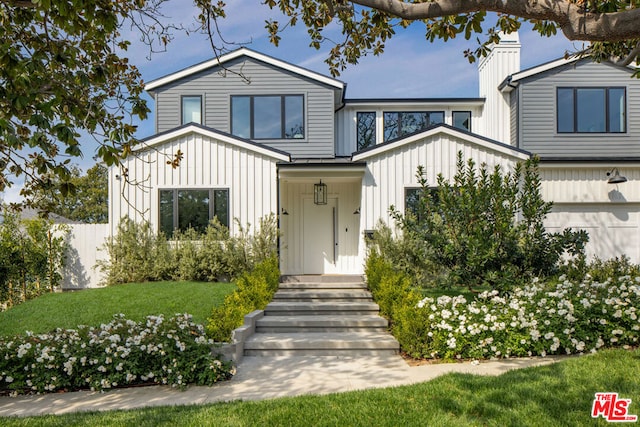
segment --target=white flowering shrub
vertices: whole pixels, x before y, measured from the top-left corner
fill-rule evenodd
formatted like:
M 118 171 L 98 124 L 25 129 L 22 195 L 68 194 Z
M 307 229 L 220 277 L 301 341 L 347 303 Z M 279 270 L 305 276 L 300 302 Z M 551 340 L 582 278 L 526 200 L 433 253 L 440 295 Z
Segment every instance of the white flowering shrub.
M 633 279 L 627 275 L 614 280 L 608 280 L 602 283 L 587 279 L 579 283 L 568 281 L 562 276 L 558 284 L 547 284 L 536 281 L 526 286 L 514 289 L 508 296 L 500 296 L 497 291 L 485 292 L 479 295 L 470 303 L 463 296 L 431 298 L 422 299 L 417 305 L 398 308 L 392 323 L 392 328 L 402 347 L 410 356 L 418 358 L 498 358 L 502 357 L 586 353 L 605 347 L 638 347 L 640 335 L 640 277 Z
M 29 333 L 16 337 L 0 339 L 0 392 L 18 393 L 68 391 L 84 389 L 105 390 L 114 387 L 155 383 L 183 387 L 189 384 L 208 385 L 232 377 L 232 366 L 212 353 L 213 342 L 207 338 L 203 326 L 193 322 L 189 314 L 180 314 L 166 320 L 163 316 L 149 316 L 142 323 L 129 320 L 119 314 L 110 323 L 95 327 L 81 326 L 73 330 L 58 329 L 48 334 L 33 335 Z

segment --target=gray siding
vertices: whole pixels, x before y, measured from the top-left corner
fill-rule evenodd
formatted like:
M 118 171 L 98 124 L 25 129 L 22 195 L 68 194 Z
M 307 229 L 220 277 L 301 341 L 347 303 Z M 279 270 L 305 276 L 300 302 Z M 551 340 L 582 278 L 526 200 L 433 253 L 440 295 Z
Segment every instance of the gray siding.
M 305 140 L 259 140 L 260 143 L 288 152 L 294 157 L 334 157 L 334 91 L 329 87 L 255 60 L 242 58 L 228 63 L 224 70 L 213 68 L 187 77 L 177 82 L 158 88 L 156 100 L 157 118 L 156 131 L 159 133 L 181 126 L 181 95 L 201 95 L 203 99 L 203 124 L 208 127 L 230 133 L 230 99 L 231 95 L 292 94 L 302 94 L 305 98 L 305 121 L 306 129 Z M 240 74 L 249 79 L 250 83 L 244 81 Z
M 631 78 L 631 71 L 608 64 L 598 64 L 583 60 L 574 65 L 565 66 L 537 76 L 523 82 L 519 88 L 521 98 L 520 102 L 519 127 L 520 147 L 544 157 L 597 157 L 640 156 L 640 79 Z M 556 129 L 556 87 L 588 87 L 626 87 L 627 101 L 627 132 L 623 134 L 557 134 Z

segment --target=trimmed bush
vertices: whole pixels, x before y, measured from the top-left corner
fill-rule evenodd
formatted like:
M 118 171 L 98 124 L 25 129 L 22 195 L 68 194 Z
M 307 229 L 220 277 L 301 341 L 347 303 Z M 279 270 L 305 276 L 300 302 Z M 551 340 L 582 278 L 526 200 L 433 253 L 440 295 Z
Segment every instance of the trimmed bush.
M 210 337 L 217 342 L 230 342 L 232 331 L 243 324 L 245 315 L 255 310 L 263 310 L 272 299 L 277 290 L 280 276 L 277 257 L 273 256 L 256 265 L 252 271 L 241 276 L 236 281 L 237 287 L 236 291 L 226 297 L 222 305 L 214 308 L 211 316 L 208 320 L 207 329 Z
M 412 290 L 410 281 L 405 274 L 396 270 L 391 263 L 380 256 L 376 250 L 372 249 L 369 254 L 365 267 L 368 286 L 375 300 L 380 307 L 380 313 L 392 323 L 396 321 L 396 313 L 401 307 L 414 305 L 419 301 L 420 296 Z
M 152 231 L 149 223 L 137 223 L 124 217 L 119 224 L 117 234 L 108 240 L 104 246 L 108 256 L 107 260 L 98 262 L 99 269 L 106 274 L 106 284 L 110 285 L 124 283 L 169 280 L 202 281 L 228 281 L 251 269 L 263 260 L 277 254 L 277 222 L 274 215 L 270 215 L 260 220 L 260 227 L 251 235 L 249 226 L 243 228 L 236 222 L 239 231 L 236 236 L 229 236 L 229 230 L 215 219 L 211 221 L 205 232 L 201 234 L 192 229 L 182 232 L 176 231 L 169 242 L 162 233 L 157 234 Z
M 115 387 L 139 384 L 165 384 L 177 387 L 184 387 L 188 384 L 207 385 L 230 378 L 232 374 L 231 364 L 212 354 L 213 341 L 206 337 L 204 327 L 193 322 L 189 315 L 185 314 L 166 319 L 162 316 L 149 316 L 142 323 L 125 319 L 123 315 L 114 315 L 114 320 L 97 328 L 80 326 L 76 329 L 65 330 L 59 329 L 48 334 L 26 335 L 0 340 L 0 391 L 9 391 L 16 394 L 35 392 L 73 391 L 82 389 L 103 390 Z

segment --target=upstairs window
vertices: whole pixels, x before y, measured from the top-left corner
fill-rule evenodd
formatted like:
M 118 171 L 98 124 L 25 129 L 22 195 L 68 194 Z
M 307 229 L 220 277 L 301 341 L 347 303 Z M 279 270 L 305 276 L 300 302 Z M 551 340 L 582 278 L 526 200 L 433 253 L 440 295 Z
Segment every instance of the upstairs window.
M 357 151 L 376 145 L 376 112 L 357 112 Z
M 304 95 L 266 95 L 264 96 L 231 96 L 231 133 L 242 138 L 253 139 L 305 139 L 304 114 Z
M 229 194 L 227 189 L 168 189 L 159 191 L 160 207 L 160 231 L 170 238 L 175 230 L 185 231 L 190 227 L 201 233 L 205 231 L 211 219 L 216 217 L 221 224 L 229 227 Z
M 202 124 L 202 96 L 182 96 L 182 124 L 195 123 Z
M 384 132 L 384 141 L 388 141 L 394 139 L 416 132 L 420 131 L 437 124 L 444 123 L 444 112 L 440 111 L 436 112 L 383 112 Z
M 626 133 L 626 89 L 621 87 L 601 88 L 577 88 L 557 88 L 557 133 Z
M 460 129 L 465 130 L 471 132 L 471 111 L 452 111 L 452 122 L 454 127 Z

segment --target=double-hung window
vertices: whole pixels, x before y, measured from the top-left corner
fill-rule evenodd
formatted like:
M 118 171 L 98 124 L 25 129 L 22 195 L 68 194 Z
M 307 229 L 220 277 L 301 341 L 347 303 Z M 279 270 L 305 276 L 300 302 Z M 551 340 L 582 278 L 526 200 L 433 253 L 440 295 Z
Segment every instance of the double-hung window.
M 305 139 L 304 112 L 304 95 L 256 95 L 254 96 L 231 96 L 231 134 L 248 139 Z
M 383 112 L 384 141 L 388 141 L 394 139 L 416 132 L 420 131 L 437 124 L 444 123 L 444 111 L 426 112 L 423 111 L 419 112 Z
M 227 189 L 160 189 L 159 194 L 159 214 L 160 231 L 170 238 L 175 230 L 185 231 L 190 227 L 198 232 L 205 232 L 210 220 L 216 217 L 221 224 L 229 227 L 229 193 Z
M 626 89 L 622 87 L 559 87 L 557 91 L 557 133 L 626 133 Z
M 182 110 L 182 124 L 192 123 L 202 124 L 202 96 L 181 96 Z

